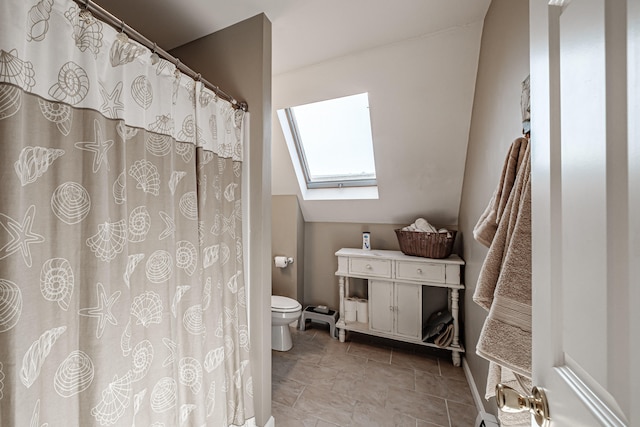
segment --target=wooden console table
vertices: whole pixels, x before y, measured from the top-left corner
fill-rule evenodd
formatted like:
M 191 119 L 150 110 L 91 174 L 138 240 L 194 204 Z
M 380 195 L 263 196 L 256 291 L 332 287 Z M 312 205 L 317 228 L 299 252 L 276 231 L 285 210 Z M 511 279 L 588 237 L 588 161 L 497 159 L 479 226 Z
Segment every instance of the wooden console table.
M 338 259 L 338 269 L 335 274 L 339 276 L 340 316 L 336 326 L 339 330 L 339 340 L 344 343 L 346 330 L 437 348 L 444 348 L 452 352 L 452 358 L 454 366 L 460 366 L 461 361 L 460 354 L 465 351 L 459 340 L 459 290 L 464 289 L 460 276 L 460 267 L 465 263 L 459 256 L 453 255 L 445 259 L 436 259 L 408 256 L 399 251 L 377 250 L 368 250 L 344 248 L 335 253 Z M 432 343 L 423 340 L 423 326 L 431 313 L 424 313 L 424 298 L 428 298 L 428 290 L 433 287 L 448 288 L 448 308 L 453 318 L 454 336 L 451 344 L 447 347 L 439 347 Z M 350 296 L 349 282 L 350 278 L 368 279 L 368 323 L 345 321 L 345 298 Z

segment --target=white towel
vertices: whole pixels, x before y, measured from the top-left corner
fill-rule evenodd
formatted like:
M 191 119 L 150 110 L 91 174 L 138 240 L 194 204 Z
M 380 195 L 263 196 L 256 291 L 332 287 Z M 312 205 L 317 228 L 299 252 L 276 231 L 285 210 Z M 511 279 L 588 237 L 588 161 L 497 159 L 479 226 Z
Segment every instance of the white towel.
M 436 233 L 438 232 L 437 228 L 432 225 L 426 220 L 423 218 L 418 218 L 411 224 L 402 228 L 402 231 L 410 231 L 425 232 Z

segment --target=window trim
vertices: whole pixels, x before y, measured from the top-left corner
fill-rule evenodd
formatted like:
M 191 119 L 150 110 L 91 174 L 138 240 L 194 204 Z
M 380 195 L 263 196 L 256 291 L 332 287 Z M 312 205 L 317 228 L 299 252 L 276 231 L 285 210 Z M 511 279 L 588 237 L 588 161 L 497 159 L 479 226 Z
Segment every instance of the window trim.
M 300 143 L 301 139 L 298 128 L 294 113 L 291 107 L 288 107 L 284 109 L 287 121 L 294 143 L 296 151 L 302 167 L 302 171 L 308 188 L 311 181 L 309 176 L 309 172 L 308 163 L 303 148 Z
M 353 179 L 346 178 L 344 179 L 330 179 L 319 181 L 313 181 L 309 175 L 309 167 L 308 163 L 295 117 L 293 107 L 287 107 L 283 109 L 285 114 L 291 136 L 293 140 L 296 152 L 301 165 L 302 172 L 305 180 L 307 189 L 341 188 L 350 187 L 377 187 L 377 178 Z

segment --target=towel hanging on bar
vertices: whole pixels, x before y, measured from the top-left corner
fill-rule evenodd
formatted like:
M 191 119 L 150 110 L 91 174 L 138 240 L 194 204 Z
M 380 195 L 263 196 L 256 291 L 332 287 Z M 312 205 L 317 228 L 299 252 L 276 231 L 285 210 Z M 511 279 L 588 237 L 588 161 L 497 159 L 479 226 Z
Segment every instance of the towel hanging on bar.
M 525 143 L 526 148 L 522 163 L 502 214 L 498 226 L 479 276 L 473 299 L 478 304 L 489 311 L 477 344 L 476 352 L 481 356 L 526 377 L 531 377 L 531 197 L 530 174 L 530 144 Z
M 502 217 L 517 176 L 521 168 L 529 143 L 527 138 L 521 137 L 514 140 L 511 145 L 505 160 L 499 183 L 495 190 L 487 207 L 481 216 L 473 230 L 474 238 L 479 242 L 485 246 L 490 247 Z M 485 309 L 489 310 L 488 305 Z

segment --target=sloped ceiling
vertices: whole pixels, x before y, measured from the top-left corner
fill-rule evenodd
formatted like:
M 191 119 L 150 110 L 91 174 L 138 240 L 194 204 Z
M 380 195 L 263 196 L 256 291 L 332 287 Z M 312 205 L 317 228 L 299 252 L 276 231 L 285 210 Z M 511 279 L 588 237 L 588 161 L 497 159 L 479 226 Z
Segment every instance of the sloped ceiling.
M 368 91 L 379 196 L 378 200 L 300 200 L 305 221 L 409 224 L 418 217 L 424 217 L 436 225 L 452 226 L 457 224 L 474 92 L 482 23 L 475 23 L 366 50 L 275 76 L 273 82 L 273 104 L 276 109 Z M 274 121 L 272 147 L 272 194 L 301 194 L 280 124 Z
M 277 74 L 336 57 L 473 22 L 483 19 L 491 0 L 402 0 L 398 1 L 378 0 L 326 0 L 320 1 L 280 0 L 98 0 L 90 2 L 98 4 L 165 49 L 169 50 L 261 13 L 265 13 L 273 24 L 273 73 Z
M 299 196 L 305 221 L 398 223 L 410 222 L 420 215 L 439 225 L 453 225 L 457 222 L 483 20 L 491 0 L 404 0 L 393 2 L 386 0 L 335 0 L 313 1 L 289 0 L 134 0 L 98 0 L 96 2 L 166 50 L 182 45 L 263 12 L 273 23 L 273 135 L 272 146 L 273 194 L 295 194 Z M 369 91 L 375 155 L 380 199 L 365 201 L 302 201 L 293 168 L 276 113 L 276 109 Z

